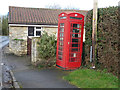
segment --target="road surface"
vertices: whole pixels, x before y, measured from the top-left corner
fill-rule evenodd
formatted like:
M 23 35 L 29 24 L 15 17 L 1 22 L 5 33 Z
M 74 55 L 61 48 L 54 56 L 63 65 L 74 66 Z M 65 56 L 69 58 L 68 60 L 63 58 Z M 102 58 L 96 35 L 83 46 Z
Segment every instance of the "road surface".
M 2 86 L 2 47 L 3 47 L 9 43 L 9 37 L 7 36 L 0 36 L 0 90 L 1 90 Z

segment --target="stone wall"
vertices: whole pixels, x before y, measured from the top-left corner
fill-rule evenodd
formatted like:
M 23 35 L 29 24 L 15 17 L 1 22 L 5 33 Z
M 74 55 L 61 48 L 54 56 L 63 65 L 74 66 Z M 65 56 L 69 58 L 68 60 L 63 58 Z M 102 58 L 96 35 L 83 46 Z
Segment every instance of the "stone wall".
M 27 54 L 27 42 L 28 28 L 27 27 L 15 26 L 9 26 L 9 50 L 16 55 L 21 56 L 23 54 Z
M 56 27 L 45 27 L 41 29 L 43 30 L 41 31 L 46 31 L 48 34 L 49 35 L 55 34 L 57 38 L 57 36 L 58 28 Z

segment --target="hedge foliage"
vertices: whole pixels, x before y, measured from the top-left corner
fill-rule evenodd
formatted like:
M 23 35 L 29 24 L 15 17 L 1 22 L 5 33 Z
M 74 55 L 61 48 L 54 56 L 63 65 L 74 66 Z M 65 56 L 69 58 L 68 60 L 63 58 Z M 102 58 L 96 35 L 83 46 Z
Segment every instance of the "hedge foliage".
M 98 37 L 97 40 L 97 66 L 99 66 L 101 68 L 107 68 L 108 71 L 114 73 L 112 74 L 118 75 L 119 71 L 119 67 L 118 62 L 119 64 L 118 53 L 119 53 L 118 48 L 118 43 L 119 39 L 118 32 L 118 7 L 111 7 L 107 8 L 99 8 L 98 11 L 98 27 L 97 32 L 98 30 L 97 37 Z M 91 64 L 89 63 L 90 57 L 89 59 L 90 55 L 90 47 L 92 44 L 92 15 L 93 11 L 92 10 L 88 12 L 88 14 L 86 18 L 86 22 L 85 26 L 86 30 L 86 34 L 85 49 L 85 53 L 86 53 L 85 57 L 85 61 L 86 65 L 87 65 Z

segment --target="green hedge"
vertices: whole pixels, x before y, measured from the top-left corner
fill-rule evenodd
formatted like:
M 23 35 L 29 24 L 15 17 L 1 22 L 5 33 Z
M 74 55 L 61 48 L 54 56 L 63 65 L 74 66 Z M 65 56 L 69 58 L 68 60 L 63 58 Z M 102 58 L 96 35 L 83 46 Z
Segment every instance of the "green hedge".
M 118 50 L 118 42 L 119 38 L 118 33 L 118 7 L 110 7 L 108 8 L 99 8 L 98 11 L 98 31 L 97 38 L 98 36 L 97 41 L 97 66 L 100 68 L 107 68 L 108 71 L 114 73 L 112 74 L 118 75 L 118 61 L 119 63 L 118 55 L 119 51 Z M 90 55 L 90 47 L 92 44 L 92 15 L 93 11 L 91 11 L 93 10 L 89 11 L 86 18 L 86 22 L 85 26 L 86 30 L 86 34 L 85 49 L 85 61 L 86 65 L 90 65 L 90 61 L 89 63 L 90 57 L 89 59 Z

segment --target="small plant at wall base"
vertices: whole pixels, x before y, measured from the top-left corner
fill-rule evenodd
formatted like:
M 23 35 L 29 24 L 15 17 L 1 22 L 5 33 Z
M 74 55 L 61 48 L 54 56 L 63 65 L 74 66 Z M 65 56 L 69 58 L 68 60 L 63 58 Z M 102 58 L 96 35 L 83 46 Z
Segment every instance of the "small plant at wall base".
M 23 39 L 19 39 L 15 38 L 14 40 L 19 41 L 25 41 Z
M 40 59 L 41 57 L 42 61 L 40 61 L 40 65 L 43 67 L 51 67 L 55 66 L 56 58 L 55 59 L 56 55 L 56 45 L 57 41 L 54 39 L 56 38 L 55 35 L 51 35 L 49 36 L 47 32 L 44 32 L 44 34 L 42 34 L 42 36 L 39 41 L 38 44 L 39 44 L 38 48 L 39 56 Z

